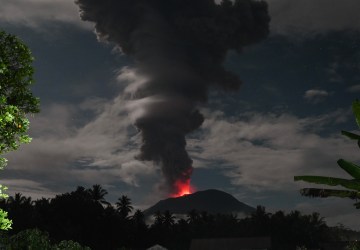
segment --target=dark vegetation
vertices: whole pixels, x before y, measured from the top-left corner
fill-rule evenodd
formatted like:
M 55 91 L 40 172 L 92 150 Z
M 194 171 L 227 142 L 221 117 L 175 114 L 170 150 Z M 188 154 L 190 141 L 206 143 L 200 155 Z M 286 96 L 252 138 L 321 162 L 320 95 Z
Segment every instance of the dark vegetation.
M 360 197 L 360 166 L 351 162 L 347 161 L 343 159 L 339 159 L 337 162 L 338 165 L 352 177 L 352 179 L 346 179 L 333 177 L 321 176 L 294 176 L 294 180 L 297 181 L 302 180 L 310 183 L 323 184 L 330 186 L 341 186 L 348 190 L 340 189 L 335 189 L 313 188 L 304 188 L 299 191 L 303 196 L 316 197 L 326 198 L 331 196 L 336 197 L 345 198 L 349 198 L 357 202 L 353 205 L 358 209 L 360 209 L 360 202 L 357 201 Z M 354 100 L 352 106 L 352 108 L 358 128 L 360 128 L 360 100 Z M 360 135 L 356 134 L 346 131 L 341 131 L 342 134 L 352 140 L 356 140 L 360 149 Z
M 293 211 L 287 214 L 281 211 L 271 214 L 265 211 L 265 207 L 259 206 L 251 216 L 240 219 L 230 214 L 210 214 L 204 211 L 191 211 L 183 218 L 177 218 L 169 211 L 156 213 L 151 225 L 146 225 L 144 213 L 139 210 L 134 211 L 130 198 L 126 196 L 121 196 L 113 207 L 105 198 L 107 191 L 98 184 L 89 189 L 78 187 L 75 191 L 58 195 L 54 198 L 50 199 L 43 198 L 35 201 L 18 193 L 6 200 L 1 201 L 0 207 L 9 212 L 9 216 L 13 221 L 12 230 L 4 233 L 3 237 L 19 237 L 26 229 L 37 228 L 49 238 L 53 245 L 65 240 L 77 242 L 92 249 L 145 249 L 157 243 L 171 249 L 189 249 L 191 239 L 200 238 L 271 236 L 273 249 L 284 250 L 293 250 L 297 246 L 318 247 L 319 242 L 339 240 L 346 229 L 339 227 L 329 228 L 317 212 L 310 215 L 303 215 L 298 211 Z

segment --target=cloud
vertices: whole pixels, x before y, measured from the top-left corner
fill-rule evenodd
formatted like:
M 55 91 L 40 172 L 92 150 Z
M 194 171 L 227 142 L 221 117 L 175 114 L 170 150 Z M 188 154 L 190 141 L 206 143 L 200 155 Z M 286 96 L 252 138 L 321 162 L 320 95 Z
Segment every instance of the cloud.
M 81 21 L 78 13 L 78 9 L 73 0 L 5 0 L 1 2 L 0 15 L 0 22 L 12 24 L 21 25 L 27 26 L 33 28 L 42 28 L 49 23 L 53 22 L 57 22 L 70 23 L 83 28 L 89 29 L 91 26 L 87 23 Z
M 316 104 L 322 102 L 330 95 L 329 92 L 328 92 L 324 90 L 314 89 L 309 89 L 311 90 L 307 90 L 304 95 L 304 99 L 310 103 Z
M 8 185 L 10 194 L 20 192 L 33 198 L 52 197 L 57 193 L 73 190 L 76 185 L 84 185 L 88 187 L 94 183 L 98 183 L 110 188 L 112 197 L 117 197 L 125 192 L 132 197 L 141 196 L 144 192 L 154 193 L 154 196 L 143 197 L 146 203 L 143 208 L 161 198 L 154 185 L 159 179 L 159 169 L 149 163 L 136 161 L 133 156 L 138 152 L 140 139 L 127 114 L 125 102 L 120 96 L 112 100 L 98 99 L 88 99 L 79 106 L 53 104 L 43 108 L 43 112 L 31 119 L 31 135 L 35 138 L 31 144 L 22 146 L 19 150 L 8 155 L 9 166 L 3 173 L 2 184 Z M 245 187 L 254 195 L 262 191 L 274 192 L 278 195 L 289 190 L 296 191 L 308 184 L 293 182 L 293 176 L 306 174 L 332 176 L 349 178 L 336 164 L 337 158 L 344 158 L 353 161 L 359 160 L 357 148 L 352 141 L 337 135 L 323 137 L 318 134 L 321 129 L 346 120 L 345 116 L 349 113 L 339 110 L 327 115 L 301 118 L 288 114 L 281 115 L 257 113 L 247 113 L 237 117 L 227 117 L 219 111 L 211 112 L 204 110 L 207 118 L 202 128 L 189 138 L 188 149 L 194 160 L 194 168 L 217 168 L 229 179 L 234 188 Z M 80 125 L 74 122 L 80 112 L 92 111 L 93 115 Z M 117 188 L 118 183 L 122 183 L 128 187 L 135 187 L 135 189 Z M 335 223 L 341 219 L 325 214 Z
M 360 22 L 357 11 L 360 7 L 360 2 L 357 0 L 346 0 L 342 1 L 334 0 L 306 0 L 302 1 L 286 0 L 268 0 L 270 16 L 271 16 L 271 31 L 275 34 L 283 34 L 296 33 L 311 34 L 322 33 L 330 31 L 347 30 L 360 30 Z M 29 26 L 33 28 L 41 28 L 50 22 L 58 22 L 71 23 L 81 28 L 91 29 L 92 25 L 87 22 L 80 21 L 78 9 L 73 0 L 3 0 L 0 12 L 0 22 Z M 217 4 L 221 1 L 216 0 Z
M 298 33 L 309 34 L 324 33 L 329 31 L 350 30 L 360 30 L 360 20 L 358 17 L 358 9 L 360 9 L 360 1 L 356 0 L 345 0 L 341 1 L 335 0 L 305 0 L 301 1 L 289 0 L 268 0 L 270 15 L 272 19 L 271 24 L 271 32 L 281 34 Z
M 347 87 L 347 91 L 352 93 L 356 93 L 360 92 L 360 84 L 356 84 L 358 85 L 353 85 L 348 88 Z
M 270 16 L 271 16 L 271 32 L 274 34 L 287 34 L 292 33 L 299 34 L 314 34 L 342 30 L 360 30 L 360 22 L 357 11 L 360 7 L 360 2 L 357 0 L 345 0 L 341 1 L 335 0 L 305 0 L 301 1 L 289 0 L 268 0 Z M 80 21 L 78 9 L 73 0 L 3 0 L 0 12 L 0 22 L 29 26 L 33 28 L 41 28 L 50 22 L 58 22 L 71 23 L 79 27 L 88 29 L 92 29 L 92 25 L 87 22 Z M 221 0 L 215 0 L 218 4 Z
M 128 117 L 124 101 L 120 96 L 112 100 L 91 99 L 85 101 L 79 106 L 53 104 L 43 108 L 42 112 L 31 120 L 31 129 L 30 134 L 34 140 L 28 145 L 24 145 L 18 150 L 7 155 L 9 163 L 5 172 L 5 179 L 19 178 L 21 172 L 21 178 L 41 183 L 45 187 L 51 187 L 61 190 L 60 186 L 77 185 L 84 183 L 91 185 L 95 183 L 106 184 L 121 182 L 134 187 L 139 186 L 138 177 L 143 176 L 152 176 L 155 172 L 153 165 L 135 160 L 134 156 L 138 151 L 139 138 Z M 76 120 L 80 113 L 84 113 L 92 110 L 94 115 L 81 125 L 77 124 Z M 14 188 L 10 182 L 9 189 Z
M 304 0 L 300 1 L 292 0 L 267 0 L 269 7 L 269 11 L 271 18 L 271 26 L 270 24 L 271 33 L 276 34 L 288 35 L 289 34 L 304 34 L 308 35 L 312 34 L 323 33 L 330 31 L 349 30 L 360 30 L 360 20 L 358 17 L 358 9 L 360 9 L 360 1 L 356 0 L 345 0 L 341 1 L 337 0 Z M 222 0 L 215 0 L 219 4 Z
M 319 128 L 308 129 L 312 126 L 330 126 L 334 122 L 334 116 L 330 115 L 306 118 L 301 118 L 288 114 L 277 115 L 271 114 L 249 113 L 237 119 L 233 120 L 223 117 L 221 113 L 208 113 L 204 124 L 201 138 L 189 140 L 189 146 L 190 155 L 195 159 L 194 167 L 220 168 L 226 176 L 230 178 L 233 185 L 246 187 L 258 191 L 270 190 L 281 191 L 289 189 L 294 190 L 299 188 L 299 184 L 293 181 L 293 175 L 316 174 L 330 176 L 346 176 L 336 164 L 337 158 L 343 158 L 351 160 L 359 160 L 357 149 L 353 142 L 336 134 L 325 137 L 318 135 Z
M 334 131 L 334 134 L 324 136 L 323 130 L 336 124 L 344 122 L 352 115 L 348 110 L 337 110 L 333 112 L 323 115 L 300 118 L 294 115 L 284 113 L 279 115 L 268 113 L 248 113 L 238 117 L 226 117 L 221 111 L 206 112 L 206 119 L 201 132 L 189 141 L 188 146 L 191 156 L 195 159 L 194 166 L 198 168 L 219 169 L 224 175 L 230 179 L 233 189 L 232 193 L 241 192 L 240 200 L 253 205 L 262 204 L 272 211 L 285 210 L 289 212 L 296 209 L 305 214 L 310 214 L 316 210 L 322 216 L 326 217 L 326 222 L 330 225 L 335 225 L 340 222 L 354 229 L 359 229 L 359 225 L 354 222 L 356 217 L 353 201 L 345 199 L 310 199 L 306 197 L 301 198 L 298 190 L 305 187 L 323 187 L 318 185 L 302 182 L 293 182 L 294 175 L 320 175 L 351 179 L 352 178 L 335 163 L 340 157 L 353 162 L 360 161 L 356 143 L 340 135 L 339 131 Z M 329 207 L 334 208 L 330 212 Z
M 31 199 L 37 200 L 35 199 L 40 199 L 43 197 L 47 198 L 55 195 L 56 194 L 47 188 L 46 188 L 39 182 L 34 181 L 25 179 L 7 179 L 1 181 L 1 184 L 7 186 L 7 187 L 11 186 L 11 187 L 6 193 L 10 195 L 14 195 L 16 193 L 20 193 L 24 195 L 25 196 L 29 196 L 33 198 Z
M 332 82 L 338 83 L 342 83 L 344 82 L 344 78 L 341 74 L 340 72 L 340 63 L 336 62 L 332 62 L 334 63 L 331 63 L 328 69 L 326 70 L 329 75 L 329 81 Z M 342 63 L 341 65 L 344 66 L 345 63 Z

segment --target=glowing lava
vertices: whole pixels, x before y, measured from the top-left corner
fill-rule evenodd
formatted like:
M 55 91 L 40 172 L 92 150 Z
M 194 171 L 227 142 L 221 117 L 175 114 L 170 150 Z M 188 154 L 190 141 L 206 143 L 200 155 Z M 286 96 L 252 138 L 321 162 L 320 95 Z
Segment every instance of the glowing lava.
M 189 179 L 185 181 L 181 180 L 176 181 L 174 185 L 177 191 L 170 196 L 173 197 L 175 197 L 173 198 L 184 196 L 190 194 L 191 194 L 192 187 L 191 187 L 190 183 L 190 179 Z

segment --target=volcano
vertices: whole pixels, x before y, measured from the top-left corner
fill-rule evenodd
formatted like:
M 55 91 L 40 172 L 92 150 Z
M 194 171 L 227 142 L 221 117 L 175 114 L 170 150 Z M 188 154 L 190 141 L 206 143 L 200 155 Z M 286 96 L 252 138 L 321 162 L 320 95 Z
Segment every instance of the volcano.
M 190 211 L 194 209 L 200 212 L 205 211 L 212 214 L 231 214 L 243 214 L 248 215 L 255 211 L 256 209 L 239 201 L 231 195 L 225 192 L 218 190 L 212 189 L 207 190 L 195 192 L 195 193 L 182 196 L 174 198 L 170 198 L 160 201 L 153 206 L 145 210 L 144 213 L 147 217 L 151 215 L 158 211 L 163 212 L 167 210 L 174 214 L 186 214 Z

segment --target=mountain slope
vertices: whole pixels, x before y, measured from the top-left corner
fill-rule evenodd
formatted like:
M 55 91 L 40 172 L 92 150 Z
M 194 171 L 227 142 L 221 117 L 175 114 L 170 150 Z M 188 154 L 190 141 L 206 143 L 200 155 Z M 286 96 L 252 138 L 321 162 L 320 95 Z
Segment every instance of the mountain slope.
M 224 214 L 227 213 L 239 213 L 250 214 L 256 209 L 237 200 L 236 198 L 229 194 L 219 190 L 211 189 L 209 190 L 201 191 L 191 194 L 175 198 L 170 198 L 160 201 L 153 206 L 149 208 L 144 211 L 145 215 L 148 216 L 153 214 L 157 211 L 163 212 L 168 210 L 172 213 L 177 214 L 186 214 L 193 209 L 200 211 L 206 211 L 213 214 L 220 213 Z

